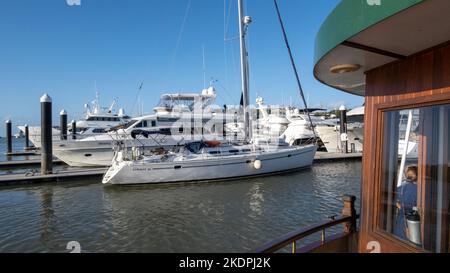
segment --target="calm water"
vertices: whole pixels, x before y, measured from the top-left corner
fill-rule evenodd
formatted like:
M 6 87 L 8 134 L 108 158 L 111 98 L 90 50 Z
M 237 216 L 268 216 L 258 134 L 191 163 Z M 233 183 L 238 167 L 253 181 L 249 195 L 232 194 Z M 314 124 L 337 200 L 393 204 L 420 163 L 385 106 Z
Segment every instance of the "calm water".
M 0 186 L 0 252 L 68 252 L 65 247 L 69 241 L 79 241 L 83 252 L 249 252 L 264 243 L 293 230 L 324 220 L 329 216 L 340 213 L 342 206 L 341 196 L 348 193 L 359 197 L 361 162 L 316 163 L 311 169 L 291 174 L 247 180 L 198 184 L 153 185 L 121 187 L 117 186 L 104 186 L 98 181 L 85 181 L 9 187 Z M 20 148 L 21 141 L 17 140 L 14 147 Z M 3 154 L 4 140 L 0 140 L 1 150 Z
M 83 252 L 242 252 L 249 251 L 272 239 L 303 226 L 326 219 L 331 215 L 340 213 L 342 203 L 340 199 L 343 194 L 348 193 L 359 195 L 360 162 L 347 163 L 317 164 L 310 170 L 281 176 L 231 182 L 156 186 L 155 185 L 127 187 L 105 186 L 96 181 L 0 188 L 0 252 L 67 252 L 66 246 L 69 241 L 77 241 L 81 244 Z
M 15 156 L 11 157 L 6 155 L 7 147 L 6 138 L 2 137 L 0 140 L 0 162 L 5 161 L 12 161 L 35 160 L 39 160 L 40 156 L 33 155 L 21 156 Z M 25 138 L 17 139 L 13 138 L 12 146 L 14 152 L 23 152 L 25 145 Z M 0 175 L 5 174 L 25 173 L 32 170 L 36 170 L 38 171 L 39 167 L 32 167 L 34 168 L 22 169 L 0 169 Z M 59 166 L 55 166 L 55 169 L 63 169 L 64 167 Z M 14 127 L 13 130 L 15 133 Z
M 1 138 L 0 139 L 0 163 L 1 161 L 14 160 L 19 160 L 32 159 L 36 159 L 36 156 L 25 156 L 11 157 L 7 157 L 5 154 L 7 150 L 7 146 L 6 139 L 7 138 L 3 137 Z M 23 149 L 25 145 L 25 139 L 23 138 L 21 139 L 17 139 L 13 138 L 12 147 L 13 145 L 13 151 L 23 152 Z

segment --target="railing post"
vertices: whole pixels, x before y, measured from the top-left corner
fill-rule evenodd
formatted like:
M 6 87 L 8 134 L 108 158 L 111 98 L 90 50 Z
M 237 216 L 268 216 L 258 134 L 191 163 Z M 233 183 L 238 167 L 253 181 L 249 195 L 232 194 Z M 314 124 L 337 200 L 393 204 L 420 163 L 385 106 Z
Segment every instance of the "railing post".
M 357 217 L 356 212 L 355 205 L 356 197 L 351 195 L 345 195 L 343 198 L 344 203 L 344 207 L 342 211 L 342 216 L 346 217 L 351 216 L 352 218 L 351 222 L 345 223 L 344 226 L 344 232 L 349 233 L 357 232 L 356 231 L 357 227 L 356 222 Z

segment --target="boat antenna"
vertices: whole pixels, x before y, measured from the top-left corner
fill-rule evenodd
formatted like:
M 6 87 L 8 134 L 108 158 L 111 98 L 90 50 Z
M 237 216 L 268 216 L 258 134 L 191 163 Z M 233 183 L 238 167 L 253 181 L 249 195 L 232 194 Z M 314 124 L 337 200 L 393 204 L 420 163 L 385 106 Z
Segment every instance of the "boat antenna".
M 206 46 L 202 45 L 202 58 L 203 64 L 202 62 L 203 68 L 203 79 L 204 89 L 206 89 L 206 70 L 205 53 L 205 47 Z
M 140 94 L 143 88 L 144 82 L 141 82 L 140 87 L 139 85 L 138 91 L 135 98 L 133 105 L 132 111 L 134 112 L 135 109 L 139 99 L 139 103 L 140 101 Z M 138 107 L 140 108 L 139 104 Z M 137 111 L 139 112 L 139 110 Z M 137 114 L 139 115 L 139 113 Z
M 305 98 L 299 75 L 293 56 L 289 42 L 287 35 L 282 18 L 279 8 L 277 0 L 274 0 L 274 3 L 279 21 L 282 31 L 284 39 L 289 55 L 290 59 L 295 75 L 299 90 L 299 92 L 305 106 L 305 111 L 308 117 L 314 136 L 315 139 L 317 139 L 310 113 L 308 109 L 307 102 Z
M 118 99 L 116 96 L 114 99 L 113 97 L 113 101 L 111 105 L 108 110 L 108 113 L 111 114 L 113 112 L 114 108 L 114 107 L 117 103 Z

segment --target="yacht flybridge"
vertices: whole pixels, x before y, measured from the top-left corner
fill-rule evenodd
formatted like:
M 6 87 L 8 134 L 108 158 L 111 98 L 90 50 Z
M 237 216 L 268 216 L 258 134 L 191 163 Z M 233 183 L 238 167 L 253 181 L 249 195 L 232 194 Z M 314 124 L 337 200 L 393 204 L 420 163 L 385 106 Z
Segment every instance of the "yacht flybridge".
M 192 93 L 192 94 L 181 93 L 167 94 L 162 95 L 159 103 L 154 109 L 155 113 L 160 114 L 174 113 L 193 112 L 195 109 L 196 105 L 202 110 L 209 106 L 213 105 L 217 95 L 215 90 L 212 86 L 208 88 L 203 90 L 201 94 Z
M 126 115 L 124 110 L 120 109 L 116 114 L 114 111 L 114 107 L 117 103 L 117 99 L 114 99 L 110 107 L 106 108 L 101 106 L 99 102 L 99 95 L 97 92 L 96 98 L 91 105 L 85 103 L 85 114 L 84 118 L 76 122 L 76 132 L 80 134 L 85 134 L 86 137 L 92 134 L 99 134 L 103 133 L 112 128 L 118 126 L 125 124 L 130 120 L 130 117 Z M 73 130 L 70 125 L 68 129 Z
M 251 177 L 295 170 L 311 166 L 317 149 L 315 143 L 303 146 L 289 146 L 284 140 L 273 143 L 252 136 L 252 131 L 250 127 L 249 102 L 249 84 L 248 57 L 245 38 L 248 27 L 252 21 L 249 16 L 243 16 L 243 0 L 238 0 L 240 42 L 241 72 L 243 99 L 244 138 L 242 142 L 199 141 L 191 143 L 175 150 L 169 150 L 162 149 L 150 155 L 142 155 L 138 146 L 133 147 L 131 157 L 126 149 L 121 149 L 116 152 L 111 166 L 103 178 L 103 184 L 131 184 L 154 183 L 165 183 L 191 181 L 205 181 L 231 179 L 246 177 Z

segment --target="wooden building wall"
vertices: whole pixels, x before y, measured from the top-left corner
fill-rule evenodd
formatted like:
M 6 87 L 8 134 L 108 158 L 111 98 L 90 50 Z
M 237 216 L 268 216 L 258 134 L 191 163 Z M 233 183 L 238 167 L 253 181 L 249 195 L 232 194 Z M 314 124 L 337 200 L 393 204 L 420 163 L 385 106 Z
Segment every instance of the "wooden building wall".
M 399 108 L 414 108 L 437 102 L 450 102 L 450 41 L 442 45 L 424 51 L 399 61 L 377 68 L 366 73 L 365 122 L 365 133 L 363 167 L 362 187 L 361 220 L 359 244 L 359 252 L 371 252 L 367 248 L 368 242 L 375 241 L 381 243 L 381 252 L 399 252 L 414 251 L 414 248 L 399 244 L 391 236 L 376 228 L 376 215 L 378 215 L 379 194 L 379 184 L 380 153 L 377 149 L 380 145 L 382 132 L 380 123 L 381 115 L 380 111 L 384 109 Z

